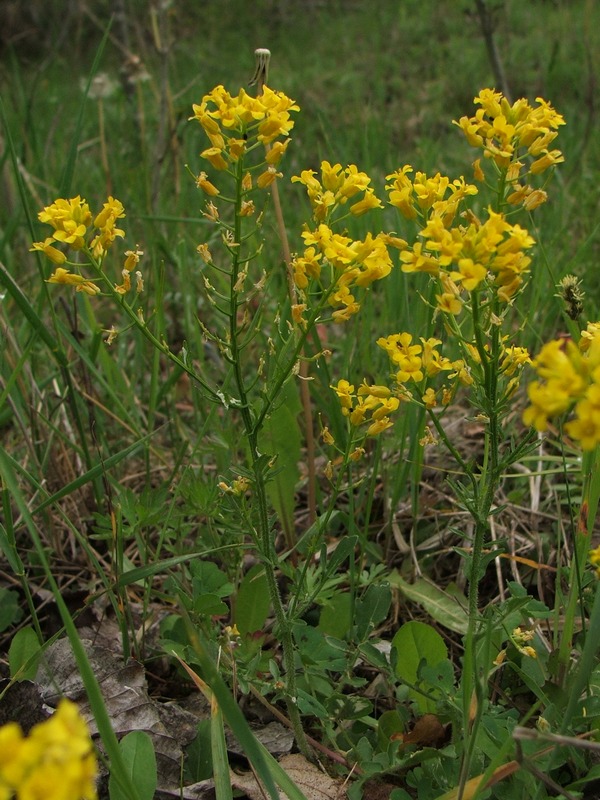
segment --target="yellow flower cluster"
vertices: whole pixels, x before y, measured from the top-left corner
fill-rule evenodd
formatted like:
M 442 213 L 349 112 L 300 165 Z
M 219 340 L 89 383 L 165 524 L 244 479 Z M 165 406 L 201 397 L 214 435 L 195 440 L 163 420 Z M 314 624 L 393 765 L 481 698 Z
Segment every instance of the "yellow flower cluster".
M 420 240 L 402 250 L 400 256 L 403 272 L 424 272 L 439 278 L 441 290 L 437 297 L 438 307 L 446 313 L 459 314 L 462 308 L 461 289 L 470 292 L 477 290 L 490 274 L 496 287 L 499 300 L 509 303 L 523 283 L 523 276 L 527 273 L 531 260 L 525 253 L 536 243 L 529 233 L 517 224 L 511 225 L 504 215 L 488 210 L 486 218 L 483 222 L 470 212 L 464 212 L 465 224 L 453 225 L 457 212 L 465 198 L 476 193 L 477 189 L 460 178 L 452 182 L 438 174 L 430 179 L 423 173 L 417 173 L 413 182 L 408 174 L 413 171 L 409 165 L 387 177 L 392 181 L 387 187 L 391 203 L 407 218 L 420 220 L 422 227 L 419 234 Z
M 355 216 L 359 216 L 374 208 L 382 208 L 382 203 L 375 195 L 373 189 L 369 186 L 371 179 L 366 173 L 358 171 L 357 165 L 350 165 L 344 169 L 340 164 L 331 165 L 328 161 L 323 161 L 321 165 L 321 180 L 317 180 L 316 173 L 312 170 L 303 170 L 299 176 L 292 176 L 292 182 L 298 182 L 306 186 L 307 192 L 313 211 L 313 218 L 318 223 L 327 220 L 339 206 L 344 205 L 352 198 L 359 194 L 364 193 L 362 198 L 350 205 L 349 212 Z
M 511 204 L 522 204 L 530 210 L 546 200 L 546 194 L 542 190 L 533 188 L 526 183 L 519 183 L 521 174 L 534 176 L 565 160 L 560 150 L 550 148 L 557 135 L 558 127 L 565 124 L 563 117 L 555 111 L 551 105 L 541 98 L 536 99 L 537 106 L 533 107 L 526 99 L 519 99 L 511 105 L 502 94 L 491 89 L 483 89 L 473 102 L 480 106 L 473 117 L 465 116 L 455 123 L 461 128 L 471 146 L 482 149 L 485 157 L 492 160 L 497 168 L 506 174 L 506 201 Z M 479 160 L 475 164 L 475 171 L 478 179 L 483 179 Z
M 357 427 L 370 422 L 366 431 L 366 436 L 376 436 L 392 425 L 389 415 L 397 410 L 400 404 L 399 398 L 393 396 L 389 388 L 377 385 L 369 385 L 364 381 L 355 393 L 355 386 L 344 380 L 340 380 L 336 386 L 331 386 L 337 395 L 340 402 L 343 415 L 347 416 L 352 426 Z
M 409 164 L 386 177 L 390 183 L 386 185 L 390 203 L 399 209 L 403 216 L 408 219 L 425 218 L 430 215 L 434 215 L 440 218 L 445 228 L 451 225 L 463 200 L 467 197 L 478 193 L 477 187 L 471 184 L 467 184 L 462 177 L 451 182 L 449 178 L 438 173 L 430 178 L 426 173 L 417 172 L 413 180 L 409 176 L 414 170 Z
M 448 373 L 448 377 L 452 382 L 451 386 L 443 385 L 441 393 L 441 404 L 446 405 L 451 401 L 457 381 L 465 385 L 471 385 L 473 381 L 470 370 L 463 359 L 451 360 L 441 355 L 438 349 L 442 342 L 436 338 L 420 339 L 420 344 L 414 343 L 411 333 L 403 332 L 401 333 L 379 338 L 376 343 L 386 352 L 396 370 L 395 377 L 398 384 L 402 387 L 410 382 L 419 384 L 426 378 L 431 378 L 443 372 Z M 427 408 L 434 408 L 439 401 L 433 388 L 429 387 L 420 399 Z M 413 396 L 409 391 L 401 389 L 402 395 L 409 399 Z
M 295 284 L 301 290 L 306 289 L 311 278 L 319 280 L 322 276 L 322 265 L 328 265 L 330 270 L 328 287 L 331 291 L 327 302 L 336 309 L 331 316 L 337 321 L 346 321 L 359 310 L 360 306 L 351 291 L 355 287 L 365 288 L 375 281 L 385 277 L 391 272 L 392 263 L 387 247 L 389 237 L 383 233 L 374 236 L 369 232 L 363 240 L 353 240 L 347 236 L 334 233 L 327 224 L 322 223 L 313 231 L 308 230 L 301 233 L 306 246 L 303 256 L 295 256 L 292 261 Z
M 51 225 L 54 230 L 52 236 L 33 244 L 30 250 L 43 252 L 50 261 L 58 266 L 47 281 L 49 283 L 73 286 L 77 292 L 82 292 L 93 296 L 101 291 L 94 281 L 71 271 L 62 266 L 67 260 L 66 253 L 55 245 L 59 244 L 77 251 L 84 251 L 100 264 L 117 238 L 124 238 L 125 232 L 118 226 L 118 220 L 125 217 L 124 207 L 120 201 L 110 196 L 100 211 L 94 218 L 85 199 L 78 196 L 70 199 L 59 199 L 39 213 L 38 217 L 41 222 Z M 117 292 L 123 294 L 131 288 L 130 273 L 138 263 L 142 250 L 127 251 L 123 271 L 123 283 L 115 288 Z M 138 270 L 136 287 L 139 293 L 143 287 L 141 274 Z
M 528 395 L 531 405 L 526 408 L 523 415 L 524 422 L 540 431 L 547 430 L 550 418 L 561 415 L 574 406 L 574 417 L 564 425 L 566 433 L 581 444 L 582 450 L 591 450 L 600 443 L 600 323 L 590 323 L 584 332 L 578 346 L 571 340 L 555 340 L 547 343 L 532 363 L 540 379 L 531 382 L 528 388 Z
M 599 546 L 589 551 L 588 556 L 591 565 L 595 567 L 596 576 L 600 579 L 600 546 Z
M 201 104 L 193 104 L 194 115 L 189 119 L 195 119 L 202 125 L 211 145 L 200 154 L 218 170 L 224 170 L 237 161 L 256 141 L 272 146 L 268 151 L 266 157 L 268 168 L 258 180 L 258 185 L 268 185 L 269 179 L 276 177 L 274 167 L 282 157 L 289 141 L 275 141 L 280 137 L 287 136 L 295 124 L 289 112 L 300 111 L 295 102 L 283 93 L 274 91 L 265 85 L 259 97 L 251 97 L 242 88 L 235 98 L 220 84 L 202 98 Z M 215 194 L 219 191 L 204 178 L 199 184 L 208 194 Z
M 46 721 L 34 727 L 26 738 L 17 723 L 9 723 L 0 728 L 0 800 L 9 800 L 14 796 L 19 800 L 96 800 L 95 780 L 97 773 L 97 762 L 88 729 L 75 704 L 67 700 L 62 700 L 54 714 Z

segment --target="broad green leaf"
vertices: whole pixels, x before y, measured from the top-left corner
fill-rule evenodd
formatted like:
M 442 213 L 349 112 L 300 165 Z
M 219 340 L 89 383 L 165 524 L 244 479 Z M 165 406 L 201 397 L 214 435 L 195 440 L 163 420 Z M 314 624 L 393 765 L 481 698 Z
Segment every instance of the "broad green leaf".
M 119 747 L 127 772 L 137 789 L 140 800 L 153 800 L 157 784 L 157 771 L 154 747 L 150 737 L 145 731 L 131 731 L 119 742 Z M 111 775 L 109 781 L 109 792 L 111 800 L 126 800 L 130 796 L 123 792 L 119 784 Z
M 390 584 L 397 588 L 410 600 L 423 608 L 434 620 L 450 630 L 465 635 L 468 626 L 467 601 L 456 589 L 446 591 L 442 590 L 430 581 L 424 578 L 417 578 L 414 583 L 408 583 L 395 571 L 389 575 Z
M 351 597 L 348 592 L 335 594 L 327 604 L 323 606 L 319 619 L 318 628 L 322 633 L 342 640 L 347 634 L 351 626 Z
M 392 596 L 390 586 L 386 583 L 380 584 L 371 584 L 367 589 L 364 595 L 356 604 L 355 618 L 356 622 L 357 636 L 359 640 L 365 639 L 368 635 L 371 629 L 381 622 L 386 618 L 391 602 Z
M 294 541 L 295 537 L 293 520 L 296 487 L 299 479 L 298 463 L 301 457 L 301 434 L 298 422 L 300 408 L 297 386 L 289 380 L 281 392 L 280 403 L 266 419 L 260 437 L 260 447 L 262 451 L 277 457 L 274 476 L 267 485 L 269 497 L 285 530 L 287 541 Z
M 213 775 L 211 744 L 211 719 L 205 719 L 198 723 L 196 736 L 186 749 L 186 753 L 184 771 L 184 775 L 186 782 L 193 783 L 208 779 Z
M 380 748 L 385 752 L 390 743 L 392 735 L 405 732 L 406 728 L 406 723 L 401 717 L 397 710 L 390 710 L 385 712 L 379 717 L 377 731 L 378 740 Z
M 10 645 L 8 655 L 11 679 L 19 681 L 28 680 L 34 680 L 37 672 L 38 664 L 42 652 L 37 635 L 32 627 L 28 626 L 18 631 L 14 636 Z
M 253 633 L 262 629 L 269 613 L 270 601 L 266 575 L 263 566 L 259 564 L 250 569 L 241 582 L 237 595 L 235 606 L 235 623 L 241 635 Z
M 420 672 L 421 665 L 435 666 L 447 658 L 447 648 L 440 634 L 432 627 L 424 623 L 416 621 L 411 621 L 404 624 L 395 635 L 392 641 L 392 647 L 396 652 L 396 673 L 399 678 L 411 686 L 410 695 L 423 713 L 434 712 L 436 707 L 435 700 L 426 695 L 437 687 L 429 685 L 421 679 Z M 417 691 L 416 686 L 422 688 L 423 692 Z
M 0 588 L 0 633 L 13 624 L 19 621 L 23 613 L 20 607 L 18 594 L 12 590 L 4 588 Z

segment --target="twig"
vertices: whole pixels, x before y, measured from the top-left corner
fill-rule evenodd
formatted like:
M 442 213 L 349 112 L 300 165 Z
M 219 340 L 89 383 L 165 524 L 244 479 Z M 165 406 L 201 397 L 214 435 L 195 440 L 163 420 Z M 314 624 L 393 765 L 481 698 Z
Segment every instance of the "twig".
M 304 419 L 306 449 L 309 526 L 316 522 L 316 482 L 314 425 L 308 378 L 308 361 L 301 357 L 299 367 L 300 393 Z M 292 306 L 297 303 L 297 297 L 292 268 L 292 260 L 277 183 L 275 180 L 271 185 L 271 192 L 279 233 L 285 263 L 289 298 Z M 267 82 L 270 57 L 270 51 L 265 48 L 255 49 L 256 65 L 255 73 L 249 85 L 257 85 L 257 95 L 262 94 L 264 86 Z M 288 547 L 292 547 L 294 542 L 288 541 Z M 270 148 L 268 144 L 264 146 L 268 152 Z

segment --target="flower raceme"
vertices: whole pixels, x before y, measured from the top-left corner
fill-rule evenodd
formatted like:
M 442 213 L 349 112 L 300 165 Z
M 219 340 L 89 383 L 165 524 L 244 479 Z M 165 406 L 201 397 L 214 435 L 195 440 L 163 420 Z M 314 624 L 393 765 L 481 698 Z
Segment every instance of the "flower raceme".
M 321 165 L 321 180 L 319 181 L 314 170 L 303 170 L 299 176 L 293 176 L 291 180 L 303 184 L 306 188 L 313 212 L 315 222 L 320 223 L 330 219 L 331 215 L 341 206 L 347 204 L 349 200 L 362 192 L 364 196 L 350 205 L 349 212 L 355 216 L 360 216 L 371 209 L 383 207 L 381 201 L 376 197 L 373 189 L 369 186 L 371 179 L 366 173 L 360 172 L 355 165 L 350 165 L 344 169 L 338 164 L 332 165 L 327 161 L 323 161 Z
M 524 422 L 540 431 L 548 430 L 550 418 L 561 416 L 572 408 L 575 416 L 565 423 L 564 429 L 569 436 L 580 443 L 583 450 L 590 451 L 600 444 L 600 323 L 589 323 L 577 346 L 572 340 L 555 340 L 547 343 L 533 361 L 533 365 L 540 379 L 531 382 L 528 387 L 529 406 L 525 410 L 523 416 Z
M 306 247 L 302 256 L 296 255 L 292 261 L 295 284 L 302 292 L 309 286 L 310 278 L 323 282 L 323 268 L 325 264 L 329 269 L 327 281 L 328 303 L 335 308 L 331 317 L 336 321 L 346 321 L 361 308 L 351 291 L 355 287 L 364 288 L 389 275 L 392 269 L 392 263 L 387 246 L 389 238 L 386 234 L 373 235 L 369 232 L 363 240 L 353 240 L 348 236 L 335 233 L 326 223 L 322 223 L 314 230 L 306 230 L 302 234 Z
M 0 800 L 8 800 L 15 795 L 18 800 L 95 800 L 97 796 L 95 785 L 97 762 L 87 726 L 81 717 L 75 704 L 68 700 L 62 700 L 53 715 L 47 720 L 33 727 L 29 735 L 25 737 L 17 723 L 8 723 L 0 728 Z
M 233 96 L 221 84 L 202 98 L 201 104 L 193 104 L 193 118 L 200 123 L 211 145 L 200 154 L 217 170 L 225 170 L 239 161 L 240 157 L 259 143 L 271 146 L 266 155 L 267 170 L 258 182 L 268 186 L 268 177 L 277 175 L 270 167 L 275 167 L 285 152 L 289 140 L 277 141 L 281 137 L 287 137 L 294 124 L 290 113 L 300 111 L 295 102 L 283 93 L 274 91 L 265 85 L 259 97 L 252 97 L 242 88 L 237 96 Z M 200 187 L 210 194 L 215 194 L 213 184 L 199 183 Z
M 337 395 L 341 405 L 343 415 L 348 417 L 350 423 L 355 429 L 367 423 L 366 436 L 376 436 L 392 425 L 389 415 L 397 410 L 400 404 L 400 398 L 392 396 L 392 391 L 388 387 L 369 384 L 363 382 L 356 392 L 355 387 L 346 380 L 340 380 L 337 385 L 331 387 Z
M 70 199 L 58 199 L 49 206 L 45 207 L 38 215 L 40 221 L 50 225 L 54 230 L 51 236 L 39 242 L 34 242 L 30 250 L 42 252 L 57 268 L 47 280 L 48 283 L 72 286 L 75 290 L 92 296 L 101 292 L 101 288 L 97 285 L 96 281 L 78 272 L 72 272 L 63 265 L 68 262 L 67 255 L 61 247 L 84 253 L 91 260 L 88 265 L 77 263 L 77 270 L 90 265 L 100 267 L 107 253 L 117 239 L 125 237 L 125 232 L 118 225 L 118 221 L 126 216 L 122 202 L 110 196 L 98 214 L 94 217 L 86 200 L 78 196 Z M 122 283 L 113 287 L 118 294 L 125 294 L 131 287 L 130 273 L 138 266 L 142 250 L 126 250 L 122 273 Z M 143 284 L 140 271 L 136 271 L 136 291 L 140 291 Z
M 521 182 L 521 178 L 534 177 L 545 172 L 550 168 L 565 160 L 560 150 L 550 148 L 557 135 L 558 128 L 565 124 L 563 117 L 555 111 L 551 105 L 541 98 L 536 99 L 537 106 L 533 107 L 526 99 L 519 99 L 511 105 L 502 94 L 491 89 L 483 89 L 474 100 L 479 107 L 473 117 L 462 116 L 455 124 L 460 127 L 470 145 L 482 149 L 485 158 L 491 160 L 505 181 L 504 200 L 513 205 L 521 204 L 529 210 L 546 201 L 546 193 L 540 189 L 535 189 L 526 182 Z M 476 161 L 474 166 L 477 179 L 484 180 L 480 162 Z
M 476 187 L 464 183 L 462 178 L 451 182 L 438 174 L 430 179 L 423 173 L 417 173 L 413 182 L 410 178 L 412 167 L 406 166 L 387 178 L 392 181 L 387 187 L 391 203 L 407 218 L 420 221 L 419 239 L 411 246 L 407 245 L 400 252 L 403 273 L 424 272 L 440 279 L 440 293 L 437 297 L 439 310 L 457 315 L 462 310 L 461 288 L 467 292 L 475 291 L 485 283 L 489 273 L 501 301 L 510 302 L 522 285 L 532 260 L 525 254 L 536 242 L 519 224 L 510 224 L 504 214 L 487 209 L 487 218 L 482 221 L 471 212 L 462 212 L 467 224 L 452 225 L 464 199 L 478 192 Z

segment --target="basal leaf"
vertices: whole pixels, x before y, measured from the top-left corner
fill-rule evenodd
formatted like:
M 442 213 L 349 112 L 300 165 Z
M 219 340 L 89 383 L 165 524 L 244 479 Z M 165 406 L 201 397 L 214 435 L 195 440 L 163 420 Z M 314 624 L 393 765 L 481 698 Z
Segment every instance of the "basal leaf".
M 421 665 L 435 666 L 447 658 L 447 648 L 440 634 L 432 627 L 424 623 L 416 621 L 411 621 L 404 624 L 395 635 L 392 641 L 392 647 L 396 653 L 396 673 L 400 679 L 411 685 L 410 695 L 423 713 L 435 711 L 436 701 L 428 696 L 437 687 L 429 685 L 421 677 Z M 422 692 L 415 690 L 415 686 L 422 688 Z

